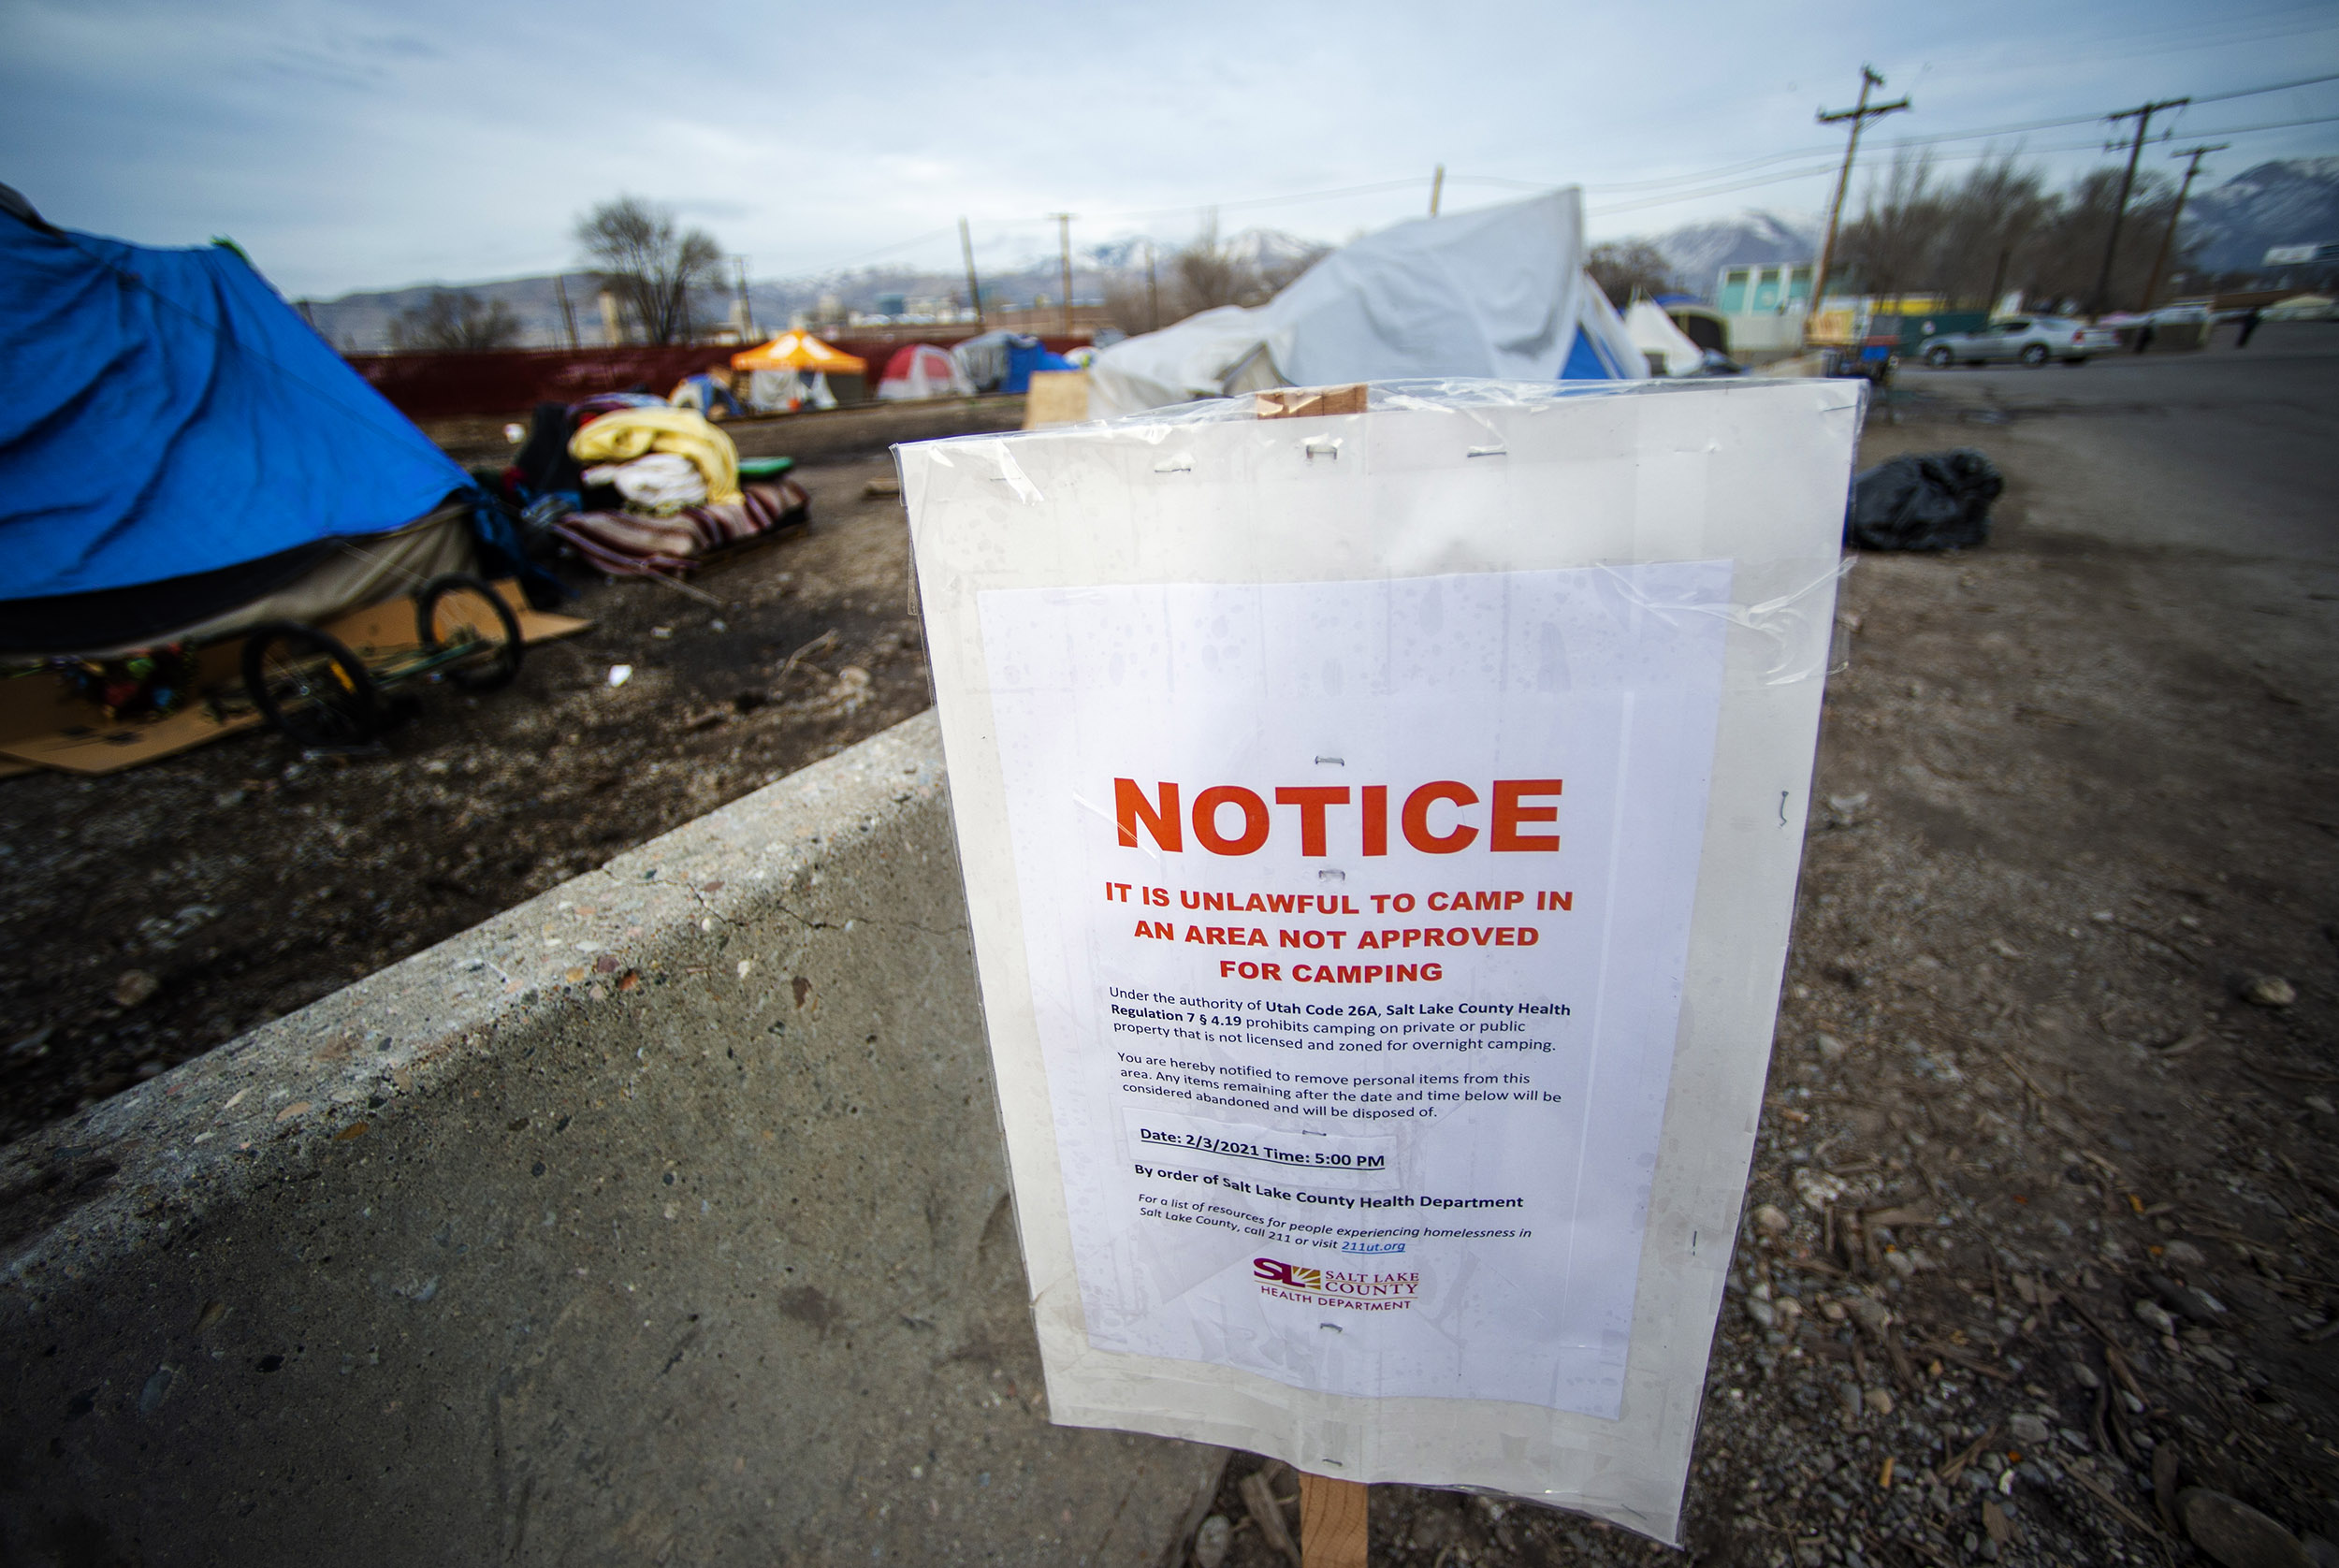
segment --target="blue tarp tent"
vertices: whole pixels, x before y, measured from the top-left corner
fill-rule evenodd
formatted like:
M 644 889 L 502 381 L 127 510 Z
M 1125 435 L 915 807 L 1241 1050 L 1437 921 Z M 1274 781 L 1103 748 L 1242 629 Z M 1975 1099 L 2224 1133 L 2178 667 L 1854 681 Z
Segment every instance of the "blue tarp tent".
M 1028 393 L 1031 375 L 1036 371 L 1070 370 L 1076 369 L 1070 360 L 1045 348 L 1039 339 L 1026 336 L 1014 339 L 1009 345 L 1007 372 L 998 389 L 1004 393 L 1020 394 Z
M 438 532 L 458 531 L 464 510 L 442 505 L 472 490 L 471 478 L 355 372 L 231 247 L 156 250 L 50 227 L 14 193 L 0 187 L 0 351 L 8 393 L 0 411 L 0 648 L 64 652 L 123 645 L 215 623 L 225 611 L 283 588 L 345 550 L 346 542 L 381 539 L 442 512 Z M 343 588 L 371 579 L 377 599 L 411 586 L 359 571 Z M 430 564 L 443 570 L 452 548 L 468 557 L 468 540 L 440 540 Z

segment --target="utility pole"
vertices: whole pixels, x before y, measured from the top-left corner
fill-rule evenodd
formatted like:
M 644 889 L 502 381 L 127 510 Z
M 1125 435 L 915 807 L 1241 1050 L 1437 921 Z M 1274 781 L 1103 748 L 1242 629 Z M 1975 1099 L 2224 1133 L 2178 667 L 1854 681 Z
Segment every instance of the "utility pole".
M 1807 323 L 1820 309 L 1831 268 L 1841 211 L 1861 136 L 1867 121 L 1910 109 L 1908 97 L 1883 104 L 1869 104 L 1870 89 L 1884 85 L 1886 80 L 1864 64 L 1859 98 L 1853 109 L 1818 113 L 1816 121 L 1823 125 L 1849 122 L 1851 126 L 1846 153 L 1830 209 L 1823 247 L 1817 266 L 1806 318 Z
M 1062 306 L 1062 331 L 1067 338 L 1072 334 L 1072 273 L 1068 225 L 1075 215 L 1068 212 L 1050 214 L 1059 225 L 1061 269 L 1063 296 Z
M 562 316 L 569 348 L 572 353 L 579 351 L 580 343 L 574 312 L 565 287 L 565 275 L 556 273 L 555 280 L 556 298 Z
M 2105 117 L 2113 125 L 2131 118 L 2137 121 L 2114 211 L 2099 275 L 2089 303 L 2089 314 L 2099 314 L 2107 308 L 2116 251 L 2143 144 L 2146 138 L 2151 118 L 2157 112 L 2189 104 L 2189 97 L 2147 103 L 2135 109 L 2117 113 Z
M 1429 207 L 1429 216 L 1434 218 L 1439 215 L 1445 174 L 1445 169 L 1442 163 L 1435 167 Z
M 969 226 L 966 218 L 962 216 L 959 221 L 963 254 L 971 308 L 975 314 L 975 322 L 979 334 L 983 328 L 983 314 L 979 284 L 972 251 Z
M 1984 298 L 1984 309 L 1993 314 L 1997 312 L 1998 302 L 2003 296 L 2004 285 L 2011 265 L 2012 246 L 2009 244 L 2000 247 L 1992 280 Z
M 2141 308 L 2149 312 L 2154 307 L 2191 185 L 2199 173 L 2201 159 L 2212 152 L 2227 149 L 2230 144 L 2206 144 L 2172 152 L 2171 156 L 2189 159 L 2168 225 L 2159 246 Z
M 1156 331 L 1160 328 L 1157 276 L 1155 243 L 1147 240 L 1147 260 L 1150 331 Z

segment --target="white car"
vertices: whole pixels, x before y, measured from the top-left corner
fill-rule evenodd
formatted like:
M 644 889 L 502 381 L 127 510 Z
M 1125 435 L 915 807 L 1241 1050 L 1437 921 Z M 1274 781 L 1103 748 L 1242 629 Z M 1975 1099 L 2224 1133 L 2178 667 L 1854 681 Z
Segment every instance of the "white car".
M 1979 364 L 2012 359 L 2036 367 L 2056 360 L 2077 365 L 2095 354 L 2110 352 L 2119 347 L 2116 332 L 2068 318 L 2046 316 L 2025 316 L 1998 321 L 1978 331 L 1940 334 L 1925 338 L 1917 351 L 1927 365 L 1941 369 L 1959 363 Z
M 2266 321 L 2328 321 L 2339 319 L 2339 303 L 2327 296 L 2299 294 L 2264 309 L 2261 318 Z

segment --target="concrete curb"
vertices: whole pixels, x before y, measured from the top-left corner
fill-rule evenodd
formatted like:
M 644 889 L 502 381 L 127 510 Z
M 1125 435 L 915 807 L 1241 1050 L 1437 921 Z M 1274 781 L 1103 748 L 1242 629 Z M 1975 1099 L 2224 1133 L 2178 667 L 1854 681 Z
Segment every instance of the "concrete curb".
M 1049 1426 L 1001 1153 L 935 724 L 928 714 L 756 793 L 0 1154 L 0 1559 L 16 1561 L 618 1562 L 1155 1562 L 1175 1551 L 1224 1455 L 1193 1445 Z

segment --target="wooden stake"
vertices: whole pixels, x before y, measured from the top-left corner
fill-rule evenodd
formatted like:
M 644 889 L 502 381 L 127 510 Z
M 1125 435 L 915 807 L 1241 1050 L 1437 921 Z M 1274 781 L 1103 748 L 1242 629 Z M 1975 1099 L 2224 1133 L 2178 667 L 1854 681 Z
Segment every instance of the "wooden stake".
M 962 240 L 962 251 L 969 294 L 969 301 L 979 334 L 984 329 L 984 319 L 979 283 L 972 253 L 970 232 L 967 219 L 963 216 L 959 220 L 959 228 Z
M 1363 1483 L 1300 1473 L 1300 1486 L 1302 1568 L 1366 1568 L 1368 1558 L 1368 1487 Z
M 1367 413 L 1367 386 L 1362 383 L 1333 386 L 1300 388 L 1288 387 L 1262 390 L 1256 394 L 1256 417 L 1262 419 L 1358 414 Z
M 1059 224 L 1063 298 L 1062 304 L 1062 333 L 1068 337 L 1073 333 L 1072 270 L 1068 237 L 1068 225 L 1075 214 L 1061 212 L 1048 215 Z

